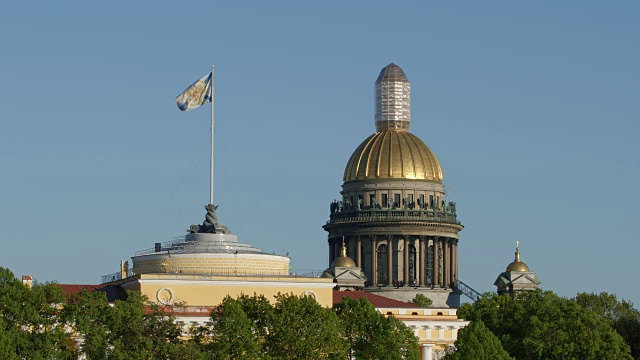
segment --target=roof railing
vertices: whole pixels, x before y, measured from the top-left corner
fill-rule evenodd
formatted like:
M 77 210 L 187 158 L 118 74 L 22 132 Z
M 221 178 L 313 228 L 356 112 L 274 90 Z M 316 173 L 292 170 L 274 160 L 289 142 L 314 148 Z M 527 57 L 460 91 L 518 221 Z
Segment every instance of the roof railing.
M 152 274 L 175 275 L 187 275 L 209 277 L 221 276 L 228 277 L 248 277 L 271 278 L 281 278 L 285 277 L 300 278 L 320 278 L 323 272 L 322 270 L 306 269 L 283 269 L 280 271 L 276 270 L 256 269 L 235 269 L 231 268 L 223 270 L 204 267 L 172 266 L 167 266 L 166 271 L 158 272 L 136 272 L 135 269 L 128 269 L 127 278 L 136 274 Z M 122 280 L 122 274 L 117 272 L 101 276 L 101 283 L 105 283 Z
M 447 223 L 460 224 L 455 213 L 431 210 L 386 209 L 388 210 L 352 210 L 341 212 L 337 212 L 330 215 L 330 219 L 326 224 L 332 224 L 369 221 L 378 221 L 382 222 L 389 221 L 419 221 L 442 222 Z

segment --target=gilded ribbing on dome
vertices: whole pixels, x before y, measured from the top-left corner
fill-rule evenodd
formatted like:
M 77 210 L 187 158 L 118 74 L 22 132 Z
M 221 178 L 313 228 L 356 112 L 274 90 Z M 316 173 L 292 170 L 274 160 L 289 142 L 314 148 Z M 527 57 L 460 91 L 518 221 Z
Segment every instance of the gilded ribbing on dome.
M 417 136 L 405 131 L 385 131 L 375 133 L 362 142 L 354 152 L 349 160 L 342 180 L 346 181 L 372 179 L 404 179 L 427 180 L 441 182 L 443 178 L 440 166 L 433 152 Z

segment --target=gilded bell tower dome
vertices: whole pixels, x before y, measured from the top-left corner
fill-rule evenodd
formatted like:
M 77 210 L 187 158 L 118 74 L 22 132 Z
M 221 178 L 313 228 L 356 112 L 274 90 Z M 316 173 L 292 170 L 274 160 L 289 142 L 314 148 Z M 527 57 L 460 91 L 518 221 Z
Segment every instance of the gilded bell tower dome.
M 535 272 L 531 271 L 529 267 L 520 259 L 520 254 L 519 241 L 516 241 L 515 259 L 507 266 L 506 270 L 499 275 L 494 284 L 497 288 L 498 294 L 507 294 L 513 297 L 519 292 L 524 291 L 532 291 L 538 289 L 542 282 L 540 281 Z
M 460 293 L 454 289 L 457 283 L 457 255 L 458 233 L 463 227 L 457 219 L 455 202 L 449 201 L 445 189 L 441 167 L 435 155 L 419 137 L 409 132 L 411 121 L 411 100 L 410 83 L 403 69 L 392 62 L 381 70 L 374 84 L 374 113 L 375 133 L 369 136 L 355 149 L 345 168 L 340 200 L 334 200 L 330 206 L 330 219 L 323 227 L 329 234 L 329 263 L 344 258 L 341 254 L 341 242 L 345 239 L 348 254 L 365 273 L 367 279 L 366 290 L 399 300 L 411 301 L 418 291 L 432 298 L 435 306 L 458 306 Z

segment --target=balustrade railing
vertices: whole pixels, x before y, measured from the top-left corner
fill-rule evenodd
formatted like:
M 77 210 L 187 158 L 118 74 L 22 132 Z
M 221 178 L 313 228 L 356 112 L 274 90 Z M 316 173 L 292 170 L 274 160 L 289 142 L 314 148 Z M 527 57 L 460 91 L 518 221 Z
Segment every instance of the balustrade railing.
M 111 274 L 103 275 L 101 278 L 101 283 L 106 283 L 114 281 L 121 280 L 122 278 L 122 272 L 116 272 Z M 134 275 L 134 271 L 131 267 L 127 272 L 126 277 L 129 277 Z
M 166 251 L 166 249 L 177 250 L 183 248 L 186 244 L 186 240 L 184 236 L 176 237 L 171 241 L 167 241 L 160 244 L 160 251 Z M 158 248 L 154 247 L 138 251 L 134 254 L 137 256 L 145 255 L 154 253 L 159 252 Z
M 351 222 L 374 221 L 427 221 L 451 223 L 456 224 L 460 224 L 455 213 L 430 210 L 403 210 L 352 210 L 334 213 L 330 215 L 330 219 L 327 224 L 347 223 Z
M 277 270 L 255 269 L 235 269 L 231 268 L 222 270 L 203 267 L 173 266 L 167 266 L 166 270 L 146 272 L 148 271 L 136 272 L 135 269 L 128 269 L 127 277 L 142 273 L 147 274 L 187 275 L 202 276 L 212 277 L 214 276 L 237 277 L 281 278 L 285 277 L 300 278 L 319 278 L 323 272 L 322 270 L 305 269 L 289 269 Z M 120 272 L 109 274 L 101 276 L 101 283 L 106 283 L 123 279 Z

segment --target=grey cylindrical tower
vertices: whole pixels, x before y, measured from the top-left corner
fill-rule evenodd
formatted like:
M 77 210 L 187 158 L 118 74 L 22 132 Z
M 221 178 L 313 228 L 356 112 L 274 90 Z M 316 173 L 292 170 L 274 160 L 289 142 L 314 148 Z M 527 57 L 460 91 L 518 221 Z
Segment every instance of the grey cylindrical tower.
M 400 131 L 408 131 L 411 119 L 410 102 L 410 84 L 402 68 L 392 63 L 382 69 L 375 83 L 375 113 L 376 131 L 379 132 L 391 130 Z

